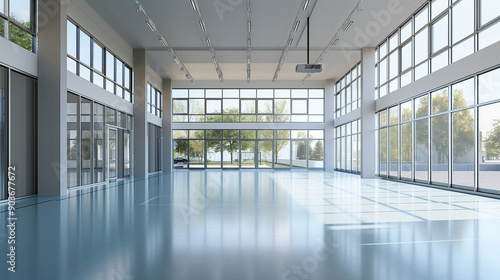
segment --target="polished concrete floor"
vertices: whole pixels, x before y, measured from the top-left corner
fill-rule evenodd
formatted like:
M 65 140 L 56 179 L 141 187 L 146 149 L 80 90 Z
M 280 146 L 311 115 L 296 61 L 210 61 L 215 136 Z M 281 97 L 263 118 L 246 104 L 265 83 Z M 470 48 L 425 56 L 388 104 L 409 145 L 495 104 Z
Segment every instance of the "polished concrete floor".
M 62 279 L 81 280 L 215 279 L 343 279 L 417 279 L 500 279 L 500 200 L 375 179 L 361 180 L 358 176 L 340 173 L 279 171 L 180 171 L 133 182 L 125 181 L 94 189 L 90 188 L 72 192 L 68 199 L 33 198 L 18 201 L 16 236 L 16 273 L 7 271 L 7 226 L 0 226 L 1 264 L 0 279 Z M 6 204 L 1 204 L 0 220 L 7 224 Z

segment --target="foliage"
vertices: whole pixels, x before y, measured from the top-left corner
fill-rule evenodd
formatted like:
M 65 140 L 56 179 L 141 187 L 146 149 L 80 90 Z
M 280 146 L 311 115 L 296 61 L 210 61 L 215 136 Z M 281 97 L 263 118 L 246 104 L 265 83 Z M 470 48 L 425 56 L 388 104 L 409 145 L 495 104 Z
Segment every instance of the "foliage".
M 474 143 L 474 117 L 470 110 L 464 110 L 454 113 L 453 136 L 453 160 L 456 161 L 459 157 L 464 155 L 469 152 L 471 143 Z M 446 163 L 449 157 L 448 150 L 449 137 L 448 132 L 449 123 L 447 117 L 432 117 L 432 130 L 431 143 L 437 155 L 437 163 Z M 446 89 L 442 94 L 433 96 L 432 101 L 432 108 L 433 112 L 444 112 L 448 111 L 448 94 Z M 453 95 L 453 103 L 458 108 L 467 106 L 465 101 L 462 90 L 456 90 Z M 427 115 L 428 99 L 424 99 L 417 109 L 416 115 Z M 416 137 L 416 141 L 422 143 L 427 142 L 427 133 L 417 133 Z M 418 130 L 424 131 L 428 131 L 428 124 L 426 121 Z
M 9 29 L 9 39 L 13 42 L 28 50 L 33 51 L 33 36 L 19 27 L 13 24 L 10 24 Z M 30 22 L 28 21 L 20 21 L 21 24 L 29 29 L 30 27 Z
M 312 160 L 322 161 L 323 159 L 323 141 L 316 141 L 316 143 L 312 152 L 311 151 L 309 157 L 311 161 Z M 312 142 L 311 140 L 310 144 Z
M 496 159 L 500 157 L 500 119 L 495 119 L 491 130 L 487 133 L 487 137 L 484 142 L 485 142 L 484 146 L 486 151 L 486 155 L 485 155 L 487 159 Z
M 300 142 L 296 142 L 297 148 L 296 158 L 300 160 L 305 160 L 306 158 L 306 153 L 307 153 L 306 149 L 306 145 L 304 141 L 298 141 Z

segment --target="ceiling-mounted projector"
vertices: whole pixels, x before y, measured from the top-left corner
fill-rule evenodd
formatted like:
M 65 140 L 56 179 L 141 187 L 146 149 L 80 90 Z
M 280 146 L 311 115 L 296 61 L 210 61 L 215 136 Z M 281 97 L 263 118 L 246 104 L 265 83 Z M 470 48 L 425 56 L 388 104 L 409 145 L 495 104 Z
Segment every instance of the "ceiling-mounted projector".
M 322 71 L 322 65 L 320 64 L 298 64 L 296 67 L 296 73 L 318 73 Z
M 309 43 L 309 33 L 310 35 L 309 28 L 309 16 L 307 19 L 307 64 L 298 64 L 296 67 L 296 73 L 309 73 L 307 74 L 314 73 L 318 73 L 322 71 L 322 65 L 320 64 L 309 64 L 309 48 L 310 50 Z

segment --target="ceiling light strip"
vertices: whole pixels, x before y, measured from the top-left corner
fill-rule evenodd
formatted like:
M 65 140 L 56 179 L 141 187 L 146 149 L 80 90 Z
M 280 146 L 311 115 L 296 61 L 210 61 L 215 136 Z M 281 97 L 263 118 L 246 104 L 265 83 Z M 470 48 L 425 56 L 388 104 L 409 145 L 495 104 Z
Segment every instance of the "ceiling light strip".
M 205 42 L 207 46 L 212 57 L 216 72 L 220 81 L 222 82 L 223 80 L 223 76 L 222 71 L 219 64 L 213 44 L 210 38 L 207 26 L 204 21 L 203 18 L 201 11 L 196 1 L 197 0 L 189 0 L 190 7 L 192 8 L 192 12 L 198 22 L 200 29 L 204 35 Z
M 146 23 L 149 28 L 158 35 L 158 39 L 162 46 L 166 47 L 172 56 L 174 60 L 187 79 L 191 82 L 195 82 L 194 81 L 190 73 L 182 62 L 178 57 L 177 55 L 166 39 L 164 35 L 158 29 L 151 18 L 147 14 L 139 0 L 134 0 L 137 12 L 142 12 L 144 15 L 146 19 Z
M 247 65 L 246 69 L 247 75 L 247 82 L 250 82 L 251 76 L 251 48 L 252 50 L 251 43 L 251 33 L 252 13 L 252 5 L 251 0 L 247 0 L 246 2 L 247 14 L 247 22 L 248 26 L 247 35 Z
M 308 14 L 308 9 L 311 5 L 310 4 L 311 0 L 304 0 L 303 4 L 299 6 L 299 8 L 288 38 L 284 47 L 278 64 L 272 81 L 275 82 L 278 78 L 279 74 L 284 63 L 285 58 L 288 52 L 288 48 L 291 47 L 294 40 L 294 36 L 296 35 L 300 25 L 300 19 L 303 14 Z
M 335 46 L 339 41 L 339 34 L 342 32 L 346 32 L 352 25 L 354 23 L 354 19 L 353 15 L 358 12 L 362 11 L 361 7 L 361 3 L 365 0 L 359 0 L 355 7 L 354 8 L 340 27 L 334 35 L 330 41 L 320 54 L 314 64 L 317 64 L 321 62 L 319 61 L 323 61 L 324 56 L 328 51 L 329 48 Z M 311 75 L 309 72 L 302 81 L 303 83 L 309 79 L 310 79 Z

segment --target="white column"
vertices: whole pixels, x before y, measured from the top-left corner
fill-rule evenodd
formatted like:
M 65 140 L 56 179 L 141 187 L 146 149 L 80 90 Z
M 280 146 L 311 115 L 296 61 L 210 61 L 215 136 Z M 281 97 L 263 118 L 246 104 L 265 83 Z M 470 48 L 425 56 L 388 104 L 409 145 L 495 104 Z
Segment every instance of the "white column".
M 331 172 L 334 171 L 335 165 L 335 148 L 334 133 L 335 129 L 334 125 L 335 115 L 335 81 L 332 79 L 325 81 L 325 132 L 324 157 L 325 171 Z
M 172 89 L 172 83 L 170 79 L 163 79 L 163 87 L 162 92 L 163 96 L 162 105 L 163 110 L 162 116 L 163 138 L 163 172 L 171 172 L 173 167 L 173 162 L 172 153 L 173 149 L 172 144 L 172 131 L 171 133 L 172 125 L 172 101 L 171 97 Z
M 40 17 L 38 29 L 38 104 L 38 160 L 37 164 L 38 172 L 38 195 L 43 196 L 67 196 L 67 78 L 67 7 L 65 1 L 53 1 L 49 4 L 44 1 L 38 1 L 39 15 L 49 15 L 51 16 Z
M 376 143 L 375 134 L 375 59 L 375 48 L 362 48 L 361 55 L 361 67 L 362 71 L 361 84 L 361 178 L 375 178 L 375 147 Z
M 148 149 L 147 120 L 147 100 L 146 96 L 147 82 L 146 78 L 147 58 L 146 49 L 133 49 L 134 71 L 134 107 L 133 105 L 134 113 L 134 172 L 133 176 L 136 178 L 146 178 L 148 171 L 148 163 L 147 159 Z

